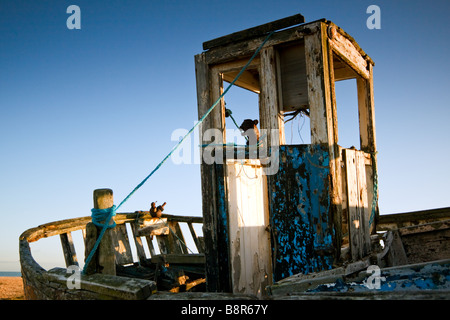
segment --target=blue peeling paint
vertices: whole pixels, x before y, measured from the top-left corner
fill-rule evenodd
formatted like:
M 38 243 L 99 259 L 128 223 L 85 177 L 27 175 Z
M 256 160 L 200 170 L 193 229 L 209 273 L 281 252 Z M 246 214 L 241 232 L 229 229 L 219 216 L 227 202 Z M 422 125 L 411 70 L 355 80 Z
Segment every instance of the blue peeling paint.
M 334 257 L 333 243 L 334 233 L 331 212 L 331 201 L 329 191 L 329 155 L 327 146 L 312 145 L 280 146 L 280 166 L 277 174 L 269 177 L 270 212 L 271 224 L 274 233 L 273 246 L 273 255 L 275 256 L 274 279 L 276 281 L 294 274 L 315 272 L 332 268 Z
M 322 284 L 307 291 L 308 292 L 368 292 L 372 291 L 391 292 L 397 292 L 429 290 L 441 290 L 446 291 L 450 290 L 450 263 L 430 263 L 422 267 L 410 268 L 397 267 L 399 269 L 391 268 L 381 270 L 380 277 L 380 285 L 378 289 L 367 285 L 368 278 L 362 280 L 354 281 L 349 278 L 345 280 L 339 278 L 333 283 Z M 371 272 L 368 277 L 372 276 Z

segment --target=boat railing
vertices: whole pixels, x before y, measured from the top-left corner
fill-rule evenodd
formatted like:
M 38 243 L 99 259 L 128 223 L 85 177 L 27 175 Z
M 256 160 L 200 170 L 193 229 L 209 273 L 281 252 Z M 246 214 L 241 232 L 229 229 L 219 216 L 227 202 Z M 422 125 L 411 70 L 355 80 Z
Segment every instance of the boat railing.
M 117 269 L 117 276 L 99 274 L 87 275 L 79 274 L 81 290 L 72 290 L 68 288 L 67 283 L 71 276 L 70 270 L 75 266 L 79 268 L 79 263 L 72 236 L 73 232 L 81 230 L 85 241 L 86 233 L 86 225 L 91 221 L 91 217 L 83 217 L 58 221 L 45 224 L 26 230 L 19 238 L 20 250 L 20 258 L 26 299 L 66 299 L 70 297 L 101 299 L 144 299 L 156 290 L 155 273 L 148 272 L 152 266 L 166 265 L 185 266 L 192 272 L 204 273 L 204 246 L 203 237 L 197 235 L 194 225 L 203 223 L 203 217 L 187 216 L 180 216 L 164 214 L 159 218 L 152 217 L 148 211 L 138 211 L 133 213 L 118 213 L 115 217 L 116 226 L 113 230 L 113 244 L 115 248 L 115 257 Z M 60 237 L 66 268 L 54 268 L 50 270 L 46 270 L 39 265 L 32 256 L 30 244 L 44 238 L 59 236 Z M 186 230 L 186 224 L 194 242 L 187 244 L 182 228 Z M 134 261 L 132 251 L 132 243 L 129 239 L 133 239 L 134 247 L 138 261 Z M 148 249 L 144 248 L 145 241 Z

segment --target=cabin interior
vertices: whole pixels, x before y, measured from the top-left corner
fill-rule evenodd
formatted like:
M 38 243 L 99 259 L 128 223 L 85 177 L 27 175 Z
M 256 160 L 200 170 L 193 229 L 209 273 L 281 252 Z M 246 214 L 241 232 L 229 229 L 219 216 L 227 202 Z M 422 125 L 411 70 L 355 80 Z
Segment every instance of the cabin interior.
M 234 85 L 258 95 L 258 114 L 249 114 L 250 118 L 258 120 L 262 144 L 258 146 L 259 153 L 251 153 L 251 147 L 231 147 L 227 145 L 226 96 L 202 124 L 201 134 L 207 134 L 207 129 L 219 129 L 222 136 L 203 143 L 214 143 L 214 148 L 202 148 L 203 158 L 212 153 L 216 160 L 223 156 L 223 160 L 212 163 L 202 162 L 201 167 L 207 287 L 209 291 L 221 291 L 262 295 L 267 285 L 298 273 L 306 274 L 334 268 L 345 261 L 357 261 L 371 252 L 371 235 L 375 230 L 378 214 L 375 123 L 373 85 L 373 61 L 347 33 L 330 21 L 322 20 L 306 23 L 300 14 L 203 43 L 204 52 L 195 56 L 199 118 L 203 115 L 224 91 L 224 86 L 232 81 L 271 31 L 273 33 Z M 359 146 L 340 146 L 338 136 L 338 109 L 347 107 L 336 102 L 335 83 L 355 78 L 358 110 L 353 110 L 357 114 L 359 133 Z M 310 137 L 305 137 L 306 144 L 289 144 L 285 133 L 286 121 L 296 117 L 304 117 L 310 126 Z

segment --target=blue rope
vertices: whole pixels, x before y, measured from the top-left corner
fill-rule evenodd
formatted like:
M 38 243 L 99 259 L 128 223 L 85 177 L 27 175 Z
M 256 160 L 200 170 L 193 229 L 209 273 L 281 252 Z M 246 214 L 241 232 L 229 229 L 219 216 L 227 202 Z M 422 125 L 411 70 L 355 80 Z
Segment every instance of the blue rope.
M 116 209 L 117 211 L 115 204 L 111 207 L 106 209 L 97 209 L 93 208 L 91 211 L 92 223 L 98 227 L 102 228 L 100 233 L 96 241 L 85 262 L 82 273 L 85 274 L 86 270 L 96 251 L 107 229 L 116 227 L 114 219 L 112 224 L 109 224 L 112 218 L 112 217 L 116 215 Z M 104 221 L 104 223 L 101 222 Z
M 109 224 L 110 221 L 112 217 L 116 215 L 116 207 L 114 204 L 113 207 L 105 209 L 91 209 L 91 213 L 92 221 L 95 225 L 102 228 L 106 226 L 106 228 L 114 228 L 116 225 L 114 219 L 112 224 Z M 105 224 L 100 222 L 105 221 Z
M 220 96 L 208 110 L 200 119 L 179 142 L 172 149 L 166 156 L 145 179 L 140 182 L 117 207 L 114 206 L 108 209 L 103 210 L 109 210 L 108 213 L 109 213 L 108 218 L 102 228 L 101 232 L 98 238 L 85 263 L 83 270 L 83 274 L 85 274 L 85 271 L 97 248 L 107 228 L 109 228 L 109 222 L 112 217 L 115 213 L 137 190 L 143 186 L 146 182 L 171 156 L 191 133 L 201 124 L 217 105 L 229 90 L 235 83 L 258 54 L 262 48 L 272 35 L 274 32 L 272 31 L 258 48 L 250 59 L 234 79 L 227 87 L 224 91 Z M 99 214 L 96 210 L 95 215 Z

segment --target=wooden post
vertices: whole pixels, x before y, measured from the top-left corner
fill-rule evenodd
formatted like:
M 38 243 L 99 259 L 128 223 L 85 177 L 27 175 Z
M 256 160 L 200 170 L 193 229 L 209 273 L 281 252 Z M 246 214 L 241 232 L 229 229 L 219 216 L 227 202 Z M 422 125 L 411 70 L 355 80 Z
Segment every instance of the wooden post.
M 202 188 L 202 208 L 204 221 L 203 226 L 204 239 L 205 243 L 206 279 L 207 292 L 231 292 L 230 271 L 230 266 L 228 260 L 228 251 L 229 253 L 226 225 L 227 225 L 226 213 L 226 207 L 222 201 L 226 183 L 223 165 L 215 163 L 209 164 L 204 161 L 203 150 L 200 150 L 200 156 L 202 160 L 201 166 Z M 219 70 L 210 67 L 206 61 L 206 56 L 203 52 L 195 57 L 198 107 L 198 111 L 199 117 L 203 116 L 210 107 L 213 102 L 218 98 L 223 87 Z M 221 105 L 216 107 L 200 126 L 200 140 L 203 141 L 204 132 L 209 129 L 221 129 L 223 134 L 225 134 L 225 121 L 223 99 Z
M 85 262 L 90 253 L 93 249 L 97 238 L 98 236 L 97 227 L 91 222 L 90 222 L 86 225 L 85 248 Z M 85 267 L 85 273 L 88 275 L 96 273 L 98 269 L 98 252 L 97 250 L 89 263 L 89 265 Z
M 104 234 L 95 254 L 86 270 L 86 274 L 99 273 L 112 275 L 116 275 L 115 258 L 112 233 L 113 229 L 107 229 Z M 114 203 L 113 200 L 113 191 L 110 189 L 98 189 L 93 192 L 94 208 L 97 209 L 106 209 L 112 207 Z M 86 246 L 85 256 L 87 257 L 91 251 L 102 229 L 96 226 L 91 222 L 86 225 Z M 113 217 L 109 223 L 113 224 Z
M 338 143 L 337 120 L 335 101 L 333 65 L 333 52 L 327 39 L 326 26 L 321 22 L 317 24 L 316 31 L 309 35 L 305 36 L 305 54 L 308 90 L 308 97 L 310 112 L 311 144 L 327 144 L 329 151 L 329 163 L 331 179 L 330 198 L 331 196 L 331 213 L 333 216 L 333 222 L 335 230 L 334 240 L 336 251 L 335 259 L 339 258 L 340 250 L 342 239 L 341 222 L 342 218 L 341 179 L 341 163 Z

